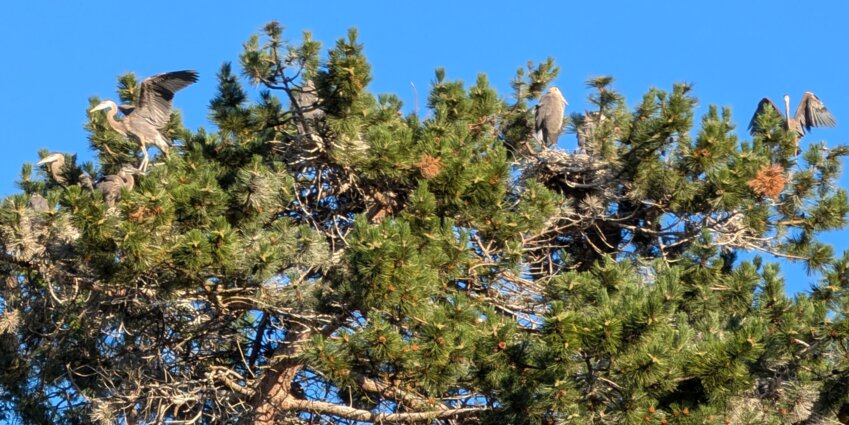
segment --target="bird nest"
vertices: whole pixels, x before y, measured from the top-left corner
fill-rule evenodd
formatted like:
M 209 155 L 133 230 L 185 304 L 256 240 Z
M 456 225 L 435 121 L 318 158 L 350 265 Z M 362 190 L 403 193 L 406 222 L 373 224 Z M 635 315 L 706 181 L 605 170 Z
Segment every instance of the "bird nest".
M 615 176 L 615 166 L 609 162 L 605 161 L 583 152 L 569 152 L 558 149 L 546 149 L 528 158 L 523 167 L 523 171 L 520 177 L 521 183 L 530 179 L 536 180 L 549 187 L 567 191 L 571 189 L 600 189 L 606 187 Z

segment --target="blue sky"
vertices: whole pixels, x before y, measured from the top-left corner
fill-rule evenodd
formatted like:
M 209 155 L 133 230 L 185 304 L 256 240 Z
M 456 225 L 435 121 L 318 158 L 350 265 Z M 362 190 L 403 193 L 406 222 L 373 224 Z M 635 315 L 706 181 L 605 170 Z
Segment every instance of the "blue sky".
M 189 128 L 207 127 L 208 104 L 216 89 L 215 74 L 224 61 L 237 62 L 242 43 L 270 19 L 282 22 L 289 39 L 298 40 L 306 28 L 327 46 L 346 34 L 347 27 L 357 27 L 374 70 L 371 91 L 396 93 L 411 111 L 413 98 L 410 81 L 418 87 L 420 109 L 436 67 L 446 67 L 448 77 L 473 83 L 477 74 L 483 71 L 503 96 L 509 95 L 509 82 L 518 67 L 553 56 L 562 69 L 556 82 L 571 104 L 567 113 L 587 109 L 585 79 L 609 73 L 632 106 L 649 87 L 669 88 L 674 82 L 691 82 L 700 101 L 699 115 L 711 104 L 732 107 L 741 137 L 757 103 L 764 95 L 779 101 L 784 93 L 791 95 L 793 106 L 804 91 L 815 91 L 843 125 L 835 129 L 815 129 L 806 141 L 826 140 L 830 145 L 849 142 L 849 56 L 845 44 L 849 43 L 849 4 L 838 0 L 800 3 L 783 0 L 686 2 L 661 1 L 547 2 L 387 2 L 242 1 L 238 7 L 222 1 L 146 1 L 133 4 L 101 1 L 56 1 L 5 2 L 0 13 L 0 133 L 4 153 L 0 158 L 0 195 L 12 194 L 23 162 L 36 162 L 38 148 L 77 153 L 83 159 L 91 159 L 84 127 L 89 96 L 115 97 L 116 76 L 131 70 L 142 77 L 165 71 L 196 68 L 201 74 L 200 82 L 180 92 L 174 101 Z M 791 266 L 789 290 L 806 290 L 812 279 Z M 841 250 L 849 247 L 846 231 L 828 236 Z M 561 136 L 561 146 L 574 148 L 574 134 Z M 849 178 L 843 178 L 842 185 L 849 188 Z

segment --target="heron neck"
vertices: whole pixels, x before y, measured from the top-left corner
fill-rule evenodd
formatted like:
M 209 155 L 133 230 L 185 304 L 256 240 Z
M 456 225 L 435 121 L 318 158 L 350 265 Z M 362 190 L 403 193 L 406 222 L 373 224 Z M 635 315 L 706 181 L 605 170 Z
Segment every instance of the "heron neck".
M 108 101 L 110 107 L 106 115 L 107 120 L 111 127 L 115 130 L 124 135 L 128 134 L 127 133 L 124 123 L 115 119 L 116 114 L 117 116 L 118 109 L 117 105 L 112 101 Z
M 124 186 L 128 191 L 132 191 L 134 187 L 135 180 L 133 175 L 131 174 L 125 174 L 125 177 L 123 177 L 124 182 Z
M 51 164 L 51 172 L 55 181 L 60 184 L 63 185 L 67 183 L 67 181 L 63 175 L 61 174 L 64 163 L 64 161 L 56 161 Z

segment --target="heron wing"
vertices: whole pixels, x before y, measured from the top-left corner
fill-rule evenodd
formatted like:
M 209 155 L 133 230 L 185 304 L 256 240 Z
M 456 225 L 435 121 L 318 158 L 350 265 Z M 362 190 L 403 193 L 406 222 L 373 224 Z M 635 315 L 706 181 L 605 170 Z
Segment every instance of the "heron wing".
M 117 175 L 108 175 L 103 177 L 103 179 L 98 182 L 96 186 L 97 188 L 106 187 L 113 185 L 119 185 L 123 183 L 123 179 Z
M 139 105 L 133 115 L 144 119 L 158 129 L 165 127 L 169 121 L 174 94 L 183 88 L 197 81 L 198 73 L 192 70 L 185 70 L 158 74 L 145 79 L 141 85 Z
M 125 116 L 131 114 L 136 109 L 136 105 L 127 104 L 123 104 L 118 106 L 118 108 Z
M 120 191 L 120 189 L 124 183 L 124 179 L 117 175 L 107 175 L 98 182 L 95 187 L 99 190 L 105 193 L 111 193 L 116 191 Z
M 809 131 L 813 127 L 836 127 L 836 119 L 828 110 L 822 101 L 816 95 L 811 92 L 806 92 L 802 97 L 794 117 L 805 130 Z
M 754 135 L 754 134 L 763 130 L 757 123 L 757 118 L 762 114 L 771 109 L 779 116 L 783 116 L 781 111 L 768 97 L 764 97 L 759 103 L 754 114 L 751 119 L 748 128 L 750 134 Z

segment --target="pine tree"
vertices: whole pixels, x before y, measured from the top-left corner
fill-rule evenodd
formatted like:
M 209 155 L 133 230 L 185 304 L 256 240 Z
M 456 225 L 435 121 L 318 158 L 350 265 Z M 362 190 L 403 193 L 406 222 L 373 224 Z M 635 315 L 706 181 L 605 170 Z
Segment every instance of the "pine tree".
M 588 101 L 598 109 L 571 116 L 569 128 L 582 142 L 578 152 L 542 147 L 532 138 L 533 104 L 560 71 L 552 59 L 520 69 L 512 82 L 513 96 L 501 98 L 483 74 L 470 87 L 437 69 L 423 117 L 405 111 L 398 96 L 370 94 L 371 69 L 354 29 L 326 51 L 307 32 L 299 44 L 285 40 L 283 27 L 272 22 L 245 43 L 237 73 L 229 62 L 222 65 L 208 115 L 215 130 L 189 131 L 175 112 L 166 133 L 175 143 L 174 155 L 160 158 L 113 207 L 72 178 L 61 184 L 46 171 L 24 164 L 17 194 L 7 197 L 0 209 L 0 265 L 5 283 L 0 305 L 0 415 L 30 423 L 311 423 L 578 424 L 829 423 L 849 415 L 849 254 L 837 255 L 818 236 L 846 227 L 847 195 L 836 183 L 847 148 L 812 144 L 797 158 L 794 138 L 771 110 L 757 118 L 757 133 L 741 141 L 729 109 L 709 108 L 696 126 L 696 99 L 689 84 L 649 90 L 632 109 L 608 76 L 587 81 Z M 79 164 L 68 155 L 64 171 L 69 176 L 105 176 L 138 161 L 137 145 L 109 129 L 100 115 L 92 115 L 87 127 L 98 164 Z M 776 256 L 802 262 L 822 279 L 808 292 L 788 297 Z M 137 100 L 138 80 L 130 74 L 119 78 L 119 95 L 126 104 Z M 253 101 L 237 75 L 261 89 Z

